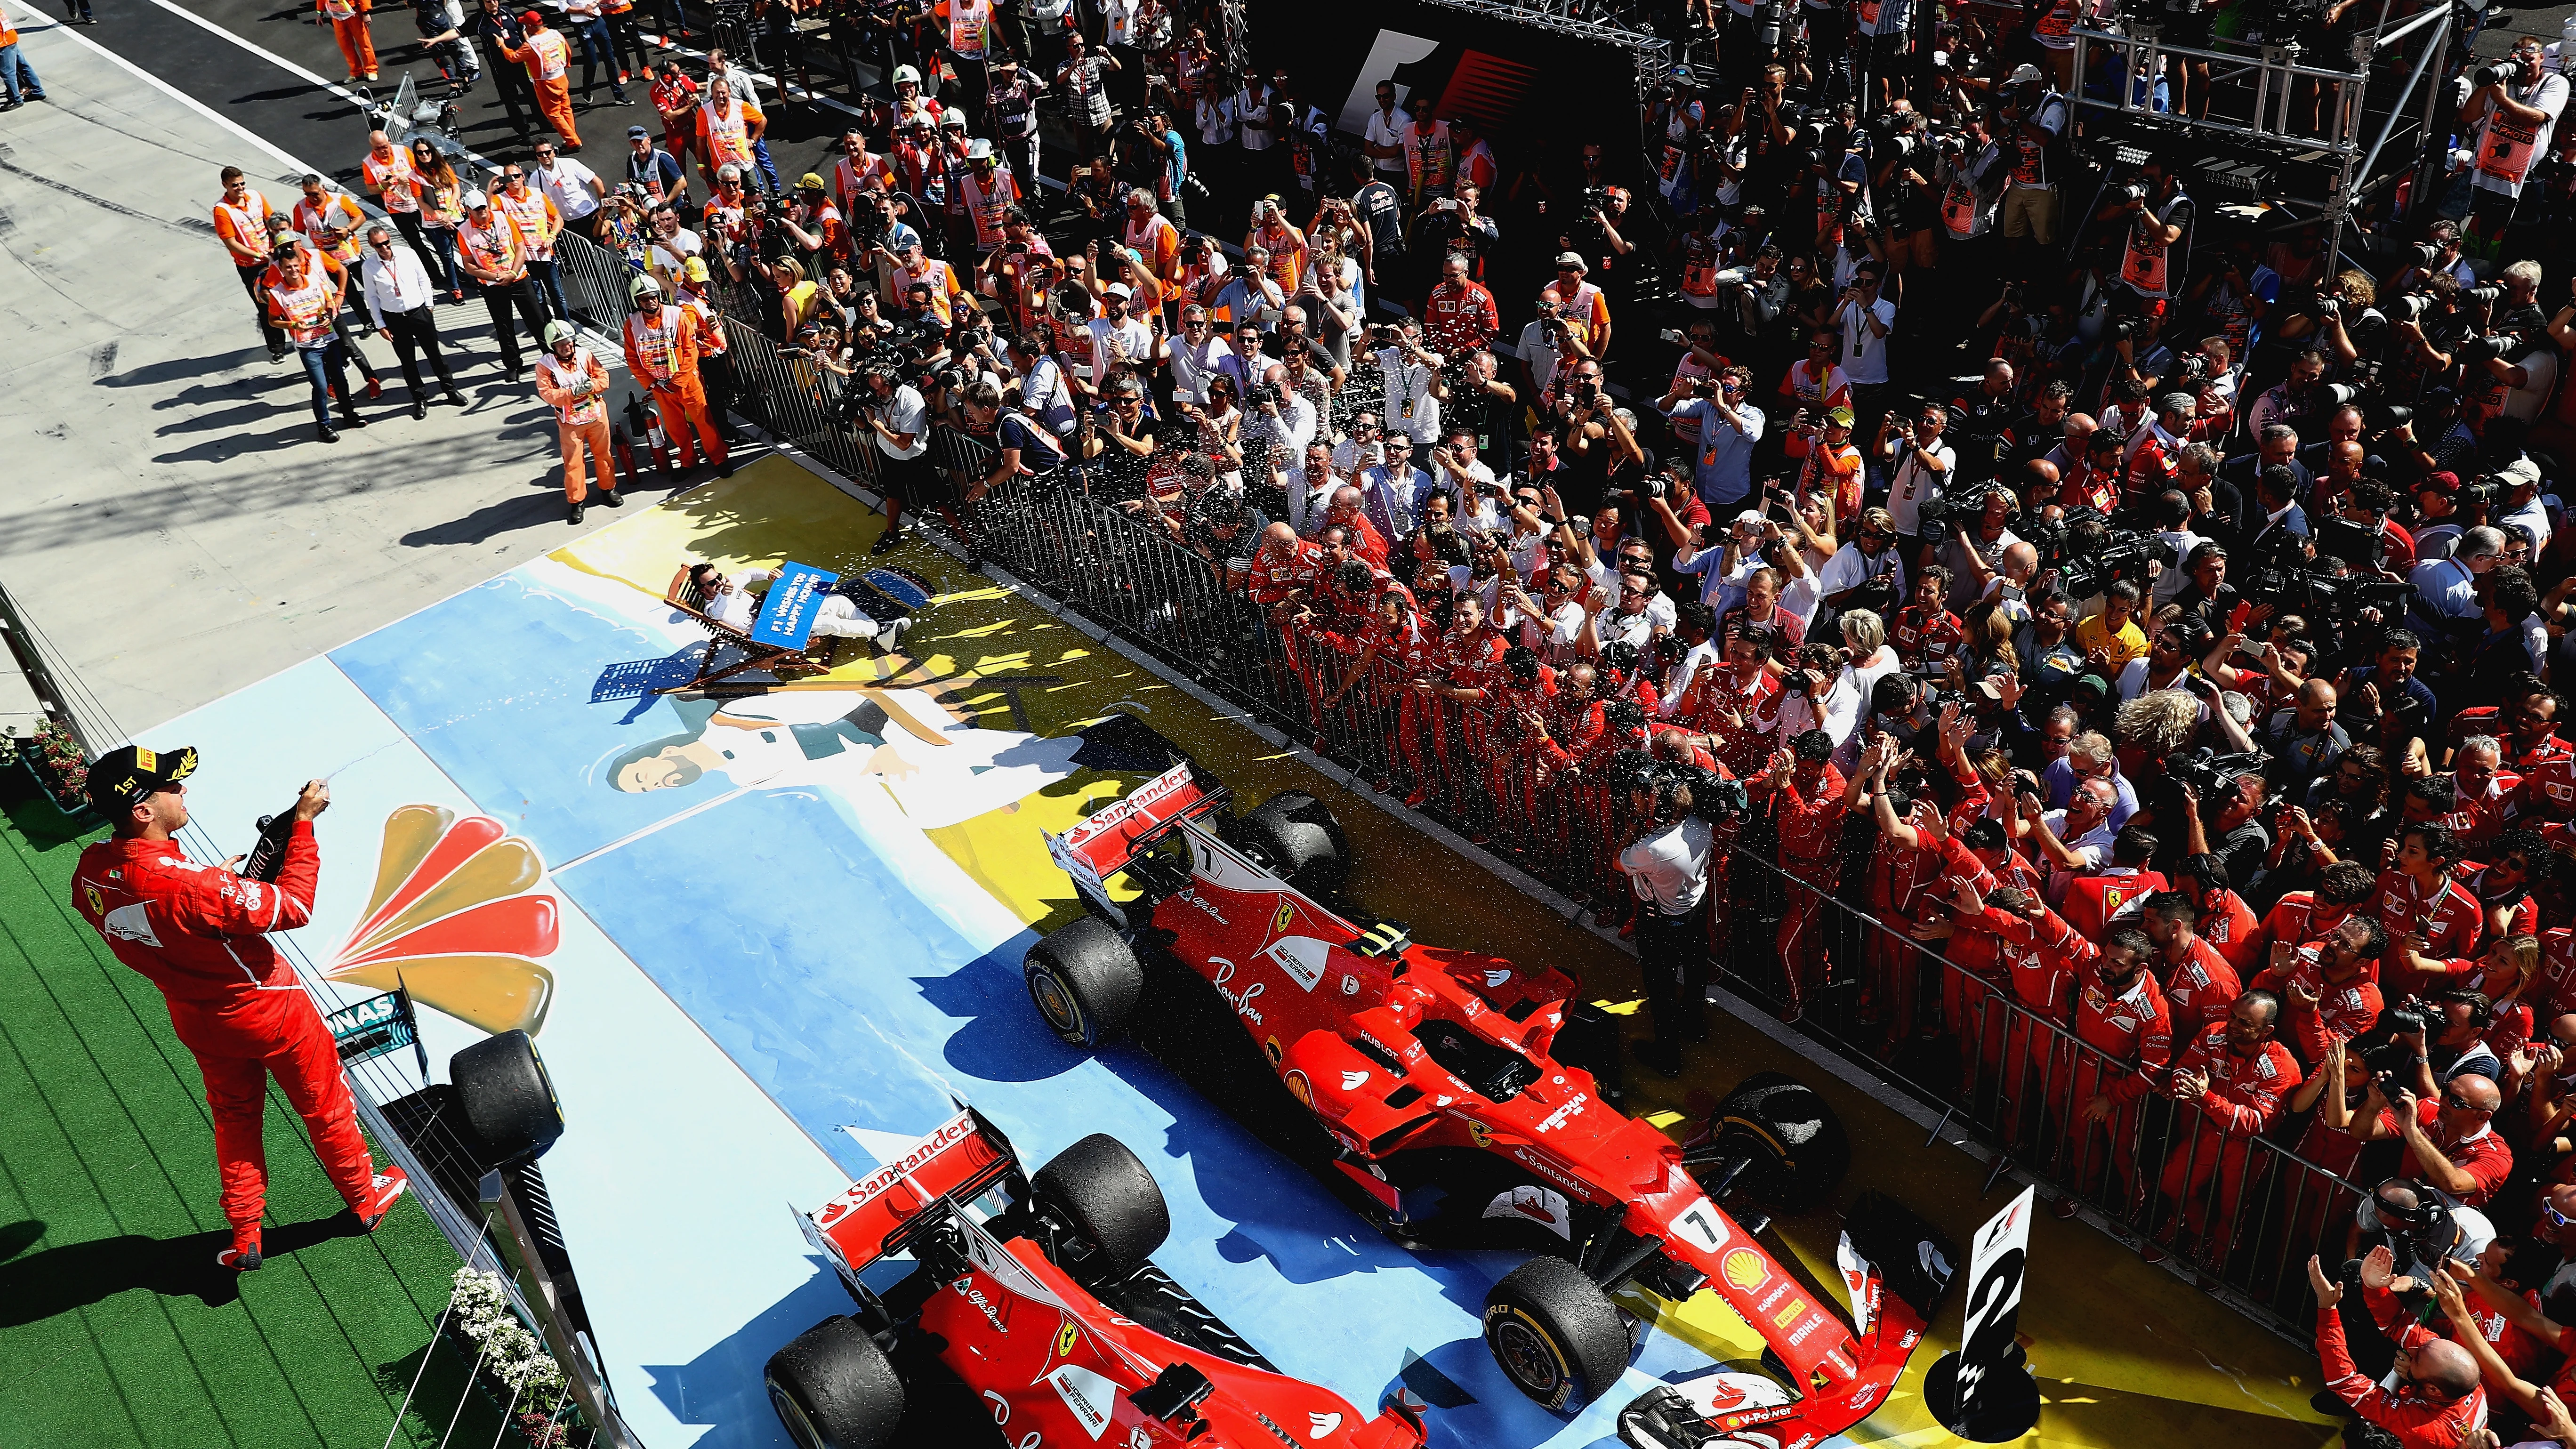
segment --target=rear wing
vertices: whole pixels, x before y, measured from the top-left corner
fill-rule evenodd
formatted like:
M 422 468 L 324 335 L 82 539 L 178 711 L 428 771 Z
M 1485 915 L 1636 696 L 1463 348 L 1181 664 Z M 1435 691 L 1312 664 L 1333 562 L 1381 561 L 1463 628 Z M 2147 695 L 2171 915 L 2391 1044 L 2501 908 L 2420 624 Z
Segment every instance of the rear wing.
M 1050 856 L 1089 901 L 1123 925 L 1125 913 L 1111 901 L 1104 883 L 1181 822 L 1210 814 L 1223 806 L 1228 795 L 1221 784 L 1200 774 L 1193 762 L 1185 759 L 1077 824 L 1063 837 L 1043 831 Z
M 1016 1174 L 1020 1165 L 1007 1138 L 971 1108 L 965 1109 L 811 1214 L 798 1214 L 799 1225 L 809 1243 L 833 1261 L 845 1275 L 854 1275 L 876 1261 L 903 1252 L 913 1236 L 912 1225 L 943 1203 L 962 1205 Z

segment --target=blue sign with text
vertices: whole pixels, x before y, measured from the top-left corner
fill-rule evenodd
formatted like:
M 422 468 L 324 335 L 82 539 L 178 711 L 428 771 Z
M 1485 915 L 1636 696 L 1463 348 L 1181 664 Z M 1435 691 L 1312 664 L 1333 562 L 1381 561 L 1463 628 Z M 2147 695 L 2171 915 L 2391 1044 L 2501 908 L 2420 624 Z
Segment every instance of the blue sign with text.
M 791 649 L 802 649 L 808 640 L 823 598 L 838 581 L 838 575 L 792 561 L 782 563 L 749 635 L 754 642 Z

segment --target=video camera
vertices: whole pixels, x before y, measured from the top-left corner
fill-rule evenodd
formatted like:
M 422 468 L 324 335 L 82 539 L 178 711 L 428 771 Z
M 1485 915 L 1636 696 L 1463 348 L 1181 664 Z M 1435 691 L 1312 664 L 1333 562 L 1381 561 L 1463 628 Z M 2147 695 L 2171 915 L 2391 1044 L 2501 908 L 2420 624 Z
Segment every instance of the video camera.
M 2205 815 L 2213 817 L 2237 791 L 2238 782 L 2249 775 L 2260 776 L 2271 758 L 2263 752 L 2220 754 L 2205 745 L 2163 761 L 2164 778 L 2176 786 L 2189 785 L 2199 793 Z
M 2349 575 L 2345 570 L 2356 563 L 2350 554 L 2361 553 L 2360 567 L 2375 567 L 2379 552 L 2378 538 L 2372 530 L 2340 520 L 2326 520 L 2317 536 L 2318 557 L 2309 557 L 2298 536 L 2275 531 L 2257 545 L 2249 595 L 2272 600 L 2278 611 L 2350 625 L 2364 608 L 2377 608 L 2385 621 L 2405 612 L 2415 592 L 2410 582 Z

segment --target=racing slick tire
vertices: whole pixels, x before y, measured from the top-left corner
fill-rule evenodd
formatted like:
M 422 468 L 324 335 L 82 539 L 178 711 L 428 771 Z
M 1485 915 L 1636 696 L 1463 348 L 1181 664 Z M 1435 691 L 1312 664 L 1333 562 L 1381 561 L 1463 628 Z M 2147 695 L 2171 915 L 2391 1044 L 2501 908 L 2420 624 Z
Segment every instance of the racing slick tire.
M 1753 1166 L 1737 1180 L 1758 1201 L 1776 1213 L 1797 1213 L 1819 1205 L 1838 1186 L 1850 1165 L 1850 1142 L 1835 1112 L 1819 1094 L 1786 1074 L 1766 1071 L 1743 1080 L 1713 1112 L 1709 1129 L 1715 1142 L 1753 1157 Z
M 802 1449 L 879 1449 L 891 1442 L 904 1413 L 905 1390 L 892 1364 L 866 1330 L 850 1317 L 834 1317 L 814 1326 L 772 1355 L 763 1374 L 769 1398 L 791 1440 Z
M 514 1029 L 475 1043 L 451 1055 L 449 1066 L 454 1101 L 471 1133 L 477 1167 L 485 1171 L 541 1157 L 560 1137 L 566 1124 L 548 1074 L 526 1031 Z
M 1067 1044 L 1090 1050 L 1123 1033 L 1144 993 L 1144 970 L 1131 944 L 1106 922 L 1086 915 L 1033 944 L 1024 960 L 1024 976 L 1031 998 L 1047 1025 Z
M 1153 1175 L 1131 1151 L 1109 1135 L 1095 1133 L 1076 1142 L 1050 1160 L 1030 1181 L 1041 1212 L 1071 1229 L 1091 1253 L 1085 1261 L 1058 1265 L 1094 1281 L 1115 1281 L 1135 1272 L 1167 1239 L 1171 1224 L 1166 1202 Z
M 1584 1402 L 1597 1401 L 1623 1373 L 1635 1345 L 1631 1326 L 1598 1285 L 1579 1268 L 1557 1257 L 1534 1257 L 1507 1275 L 1489 1293 L 1483 1319 L 1485 1340 L 1498 1365 L 1521 1391 L 1551 1411 L 1563 1410 L 1578 1394 Z
M 1344 834 L 1327 806 L 1303 792 L 1283 792 L 1236 821 L 1233 844 L 1257 855 L 1276 875 L 1310 895 L 1323 896 L 1338 890 L 1345 878 L 1348 854 Z

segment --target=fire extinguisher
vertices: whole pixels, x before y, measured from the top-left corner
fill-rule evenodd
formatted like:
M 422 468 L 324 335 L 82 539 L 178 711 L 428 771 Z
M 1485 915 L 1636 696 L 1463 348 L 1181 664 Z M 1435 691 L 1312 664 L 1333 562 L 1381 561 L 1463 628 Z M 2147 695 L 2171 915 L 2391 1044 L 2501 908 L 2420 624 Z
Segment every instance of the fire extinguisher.
M 620 467 L 630 478 L 635 476 L 636 468 L 633 452 L 634 443 L 640 438 L 651 452 L 658 475 L 667 477 L 669 470 L 668 440 L 653 409 L 649 408 L 640 394 L 630 398 L 625 409 L 624 426 L 618 430 L 614 441 Z

